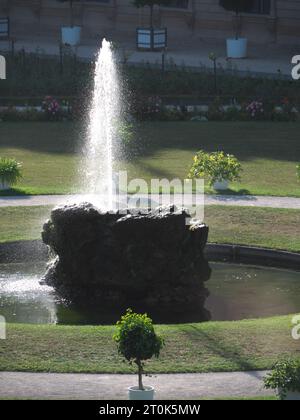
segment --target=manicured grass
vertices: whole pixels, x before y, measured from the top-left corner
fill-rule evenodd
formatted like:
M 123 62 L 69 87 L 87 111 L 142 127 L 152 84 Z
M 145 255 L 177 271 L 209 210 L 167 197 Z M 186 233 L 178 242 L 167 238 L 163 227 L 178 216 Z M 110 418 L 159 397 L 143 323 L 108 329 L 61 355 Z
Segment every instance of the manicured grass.
M 209 241 L 217 243 L 225 243 L 251 245 L 300 252 L 300 211 L 296 210 L 267 209 L 263 208 L 241 207 L 207 206 L 205 210 L 205 222 L 210 226 L 210 232 Z M 0 242 L 10 242 L 20 240 L 38 239 L 44 222 L 50 215 L 51 207 L 14 207 L 0 208 Z
M 248 207 L 228 207 L 210 206 L 205 208 L 205 222 L 209 225 L 210 229 L 209 242 L 248 245 L 286 250 L 300 252 L 300 211 L 296 210 L 256 208 Z
M 118 166 L 129 171 L 129 178 L 142 178 L 148 181 L 152 178 L 186 178 L 193 156 L 197 150 L 202 149 L 209 151 L 222 150 L 235 154 L 242 161 L 244 169 L 242 183 L 233 183 L 231 193 L 247 193 L 265 195 L 300 196 L 300 185 L 296 176 L 296 165 L 300 160 L 299 123 L 245 122 L 213 122 L 207 123 L 175 122 L 157 123 L 141 123 L 137 128 L 137 136 L 146 146 L 142 155 L 130 163 L 120 162 Z M 78 123 L 4 123 L 0 125 L 0 155 L 14 157 L 24 164 L 24 178 L 14 193 L 39 194 L 67 193 L 77 191 L 76 182 L 79 178 L 77 171 L 80 158 L 76 151 L 80 150 L 84 132 Z
M 157 330 L 165 339 L 166 344 L 160 359 L 150 361 L 147 371 L 155 373 L 177 373 L 223 371 L 240 371 L 270 369 L 277 359 L 285 356 L 300 357 L 299 343 L 291 338 L 291 316 L 264 319 L 233 322 L 215 322 L 199 324 L 171 325 L 157 326 Z M 7 330 L 7 339 L 0 342 L 0 371 L 65 372 L 117 373 L 128 373 L 133 372 L 132 367 L 125 363 L 117 353 L 115 344 L 112 339 L 114 327 L 106 326 L 97 327 L 85 326 L 42 326 L 9 324 Z

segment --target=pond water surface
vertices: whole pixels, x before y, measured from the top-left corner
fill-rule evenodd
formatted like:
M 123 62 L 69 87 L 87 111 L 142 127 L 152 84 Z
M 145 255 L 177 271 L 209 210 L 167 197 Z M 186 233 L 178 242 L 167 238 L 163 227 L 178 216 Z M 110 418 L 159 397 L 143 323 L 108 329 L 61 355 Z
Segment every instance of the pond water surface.
M 217 263 L 212 263 L 212 276 L 207 284 L 210 294 L 205 306 L 210 313 L 212 320 L 237 320 L 289 314 L 300 312 L 300 272 L 267 268 Z M 45 271 L 45 264 L 1 264 L 0 269 L 0 315 L 4 316 L 8 322 L 42 324 L 101 324 L 114 323 L 119 317 L 120 313 L 88 313 L 71 308 L 60 302 L 52 288 L 40 285 L 39 281 Z M 187 322 L 189 319 L 173 319 L 172 322 Z M 156 322 L 161 322 L 155 314 L 150 314 Z

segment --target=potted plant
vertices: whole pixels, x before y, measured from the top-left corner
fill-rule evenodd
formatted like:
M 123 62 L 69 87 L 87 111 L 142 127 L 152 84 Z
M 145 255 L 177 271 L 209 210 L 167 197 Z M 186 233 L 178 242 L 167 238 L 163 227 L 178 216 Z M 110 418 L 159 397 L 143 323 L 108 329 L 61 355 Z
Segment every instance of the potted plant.
M 164 343 L 162 338 L 156 335 L 152 321 L 147 315 L 133 313 L 129 308 L 126 313 L 117 324 L 117 331 L 114 338 L 118 345 L 118 352 L 131 364 L 136 364 L 138 371 L 138 386 L 129 387 L 129 400 L 154 400 L 154 389 L 155 388 L 143 385 L 143 381 L 144 365 L 145 361 L 150 359 L 154 356 L 158 358 Z
M 274 367 L 271 373 L 264 379 L 265 387 L 269 389 L 277 390 L 280 399 L 285 400 L 300 400 L 300 360 L 287 360 L 278 362 Z
M 167 29 L 165 28 L 155 29 L 153 24 L 154 8 L 156 6 L 167 6 L 171 4 L 171 0 L 133 0 L 133 5 L 138 8 L 149 7 L 150 9 L 150 23 L 149 27 L 137 29 L 137 49 L 148 50 L 152 51 L 155 50 L 161 50 L 167 48 Z
M 220 191 L 227 190 L 230 181 L 235 181 L 240 179 L 240 173 L 242 168 L 240 163 L 235 156 L 221 152 L 207 153 L 203 151 L 200 151 L 195 155 L 193 164 L 188 175 L 189 179 L 204 178 L 209 179 L 210 185 L 214 187 L 215 190 Z
M 78 0 L 58 0 L 58 1 L 63 3 L 67 1 L 68 3 L 69 1 L 70 17 L 70 26 L 66 26 L 61 28 L 61 30 L 62 44 L 63 44 L 71 46 L 75 46 L 79 44 L 80 43 L 81 35 L 81 27 L 79 26 L 75 26 L 74 23 L 74 2 Z
M 239 20 L 241 13 L 245 13 L 250 12 L 253 4 L 253 0 L 220 0 L 220 6 L 226 10 L 235 12 L 236 18 L 236 33 L 234 38 L 227 39 L 227 54 L 228 58 L 247 58 L 247 50 L 248 42 L 247 38 L 241 37 L 240 24 Z
M 0 158 L 0 189 L 1 191 L 8 190 L 22 177 L 21 172 L 21 165 L 14 159 L 4 158 Z

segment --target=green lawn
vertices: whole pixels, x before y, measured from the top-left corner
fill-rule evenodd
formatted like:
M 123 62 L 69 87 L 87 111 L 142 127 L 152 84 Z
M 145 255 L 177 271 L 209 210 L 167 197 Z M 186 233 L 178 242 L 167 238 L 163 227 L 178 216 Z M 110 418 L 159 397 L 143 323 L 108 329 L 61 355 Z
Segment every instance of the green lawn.
M 232 192 L 288 196 L 300 196 L 300 185 L 296 177 L 296 165 L 300 160 L 299 123 L 245 122 L 217 122 L 203 123 L 181 122 L 141 123 L 137 128 L 137 136 L 146 146 L 142 156 L 129 163 L 119 162 L 118 167 L 128 169 L 130 178 L 143 178 L 148 181 L 152 178 L 165 178 L 172 179 L 178 177 L 182 179 L 186 177 L 195 152 L 201 148 L 210 151 L 221 149 L 237 155 L 242 161 L 244 170 L 241 183 L 231 184 Z M 76 182 L 80 177 L 77 171 L 80 160 L 78 153 L 85 132 L 78 123 L 1 123 L 0 128 L 0 155 L 14 157 L 24 164 L 24 178 L 15 192 L 21 193 L 42 194 L 67 193 L 77 191 Z
M 242 207 L 207 206 L 205 210 L 205 222 L 210 226 L 210 232 L 209 241 L 219 243 L 241 244 L 280 249 L 300 252 L 300 210 L 286 210 Z M 0 242 L 10 242 L 20 240 L 38 239 L 44 222 L 50 215 L 51 207 L 8 207 L 6 208 L 0 208 Z
M 291 316 L 264 319 L 233 322 L 215 322 L 199 324 L 171 325 L 157 326 L 157 331 L 165 338 L 166 344 L 160 359 L 151 361 L 147 370 L 154 373 L 177 373 L 223 371 L 241 371 L 271 368 L 278 358 L 287 356 L 300 357 L 299 343 L 291 338 Z M 115 344 L 112 339 L 114 327 L 70 326 L 42 326 L 9 324 L 7 330 L 7 340 L 0 341 L 0 371 L 67 372 L 114 373 L 132 373 L 132 367 L 128 366 L 117 353 Z

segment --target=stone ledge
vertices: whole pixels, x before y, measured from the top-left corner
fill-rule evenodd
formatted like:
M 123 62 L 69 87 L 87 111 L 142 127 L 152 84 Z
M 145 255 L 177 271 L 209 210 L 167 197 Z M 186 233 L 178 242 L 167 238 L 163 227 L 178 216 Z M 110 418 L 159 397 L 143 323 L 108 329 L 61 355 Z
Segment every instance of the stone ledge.
M 227 262 L 231 263 L 255 265 L 287 269 L 300 271 L 300 253 L 294 253 L 285 251 L 275 250 L 265 248 L 251 247 L 237 245 L 215 244 L 208 244 L 205 250 L 205 254 L 209 261 L 220 262 Z

